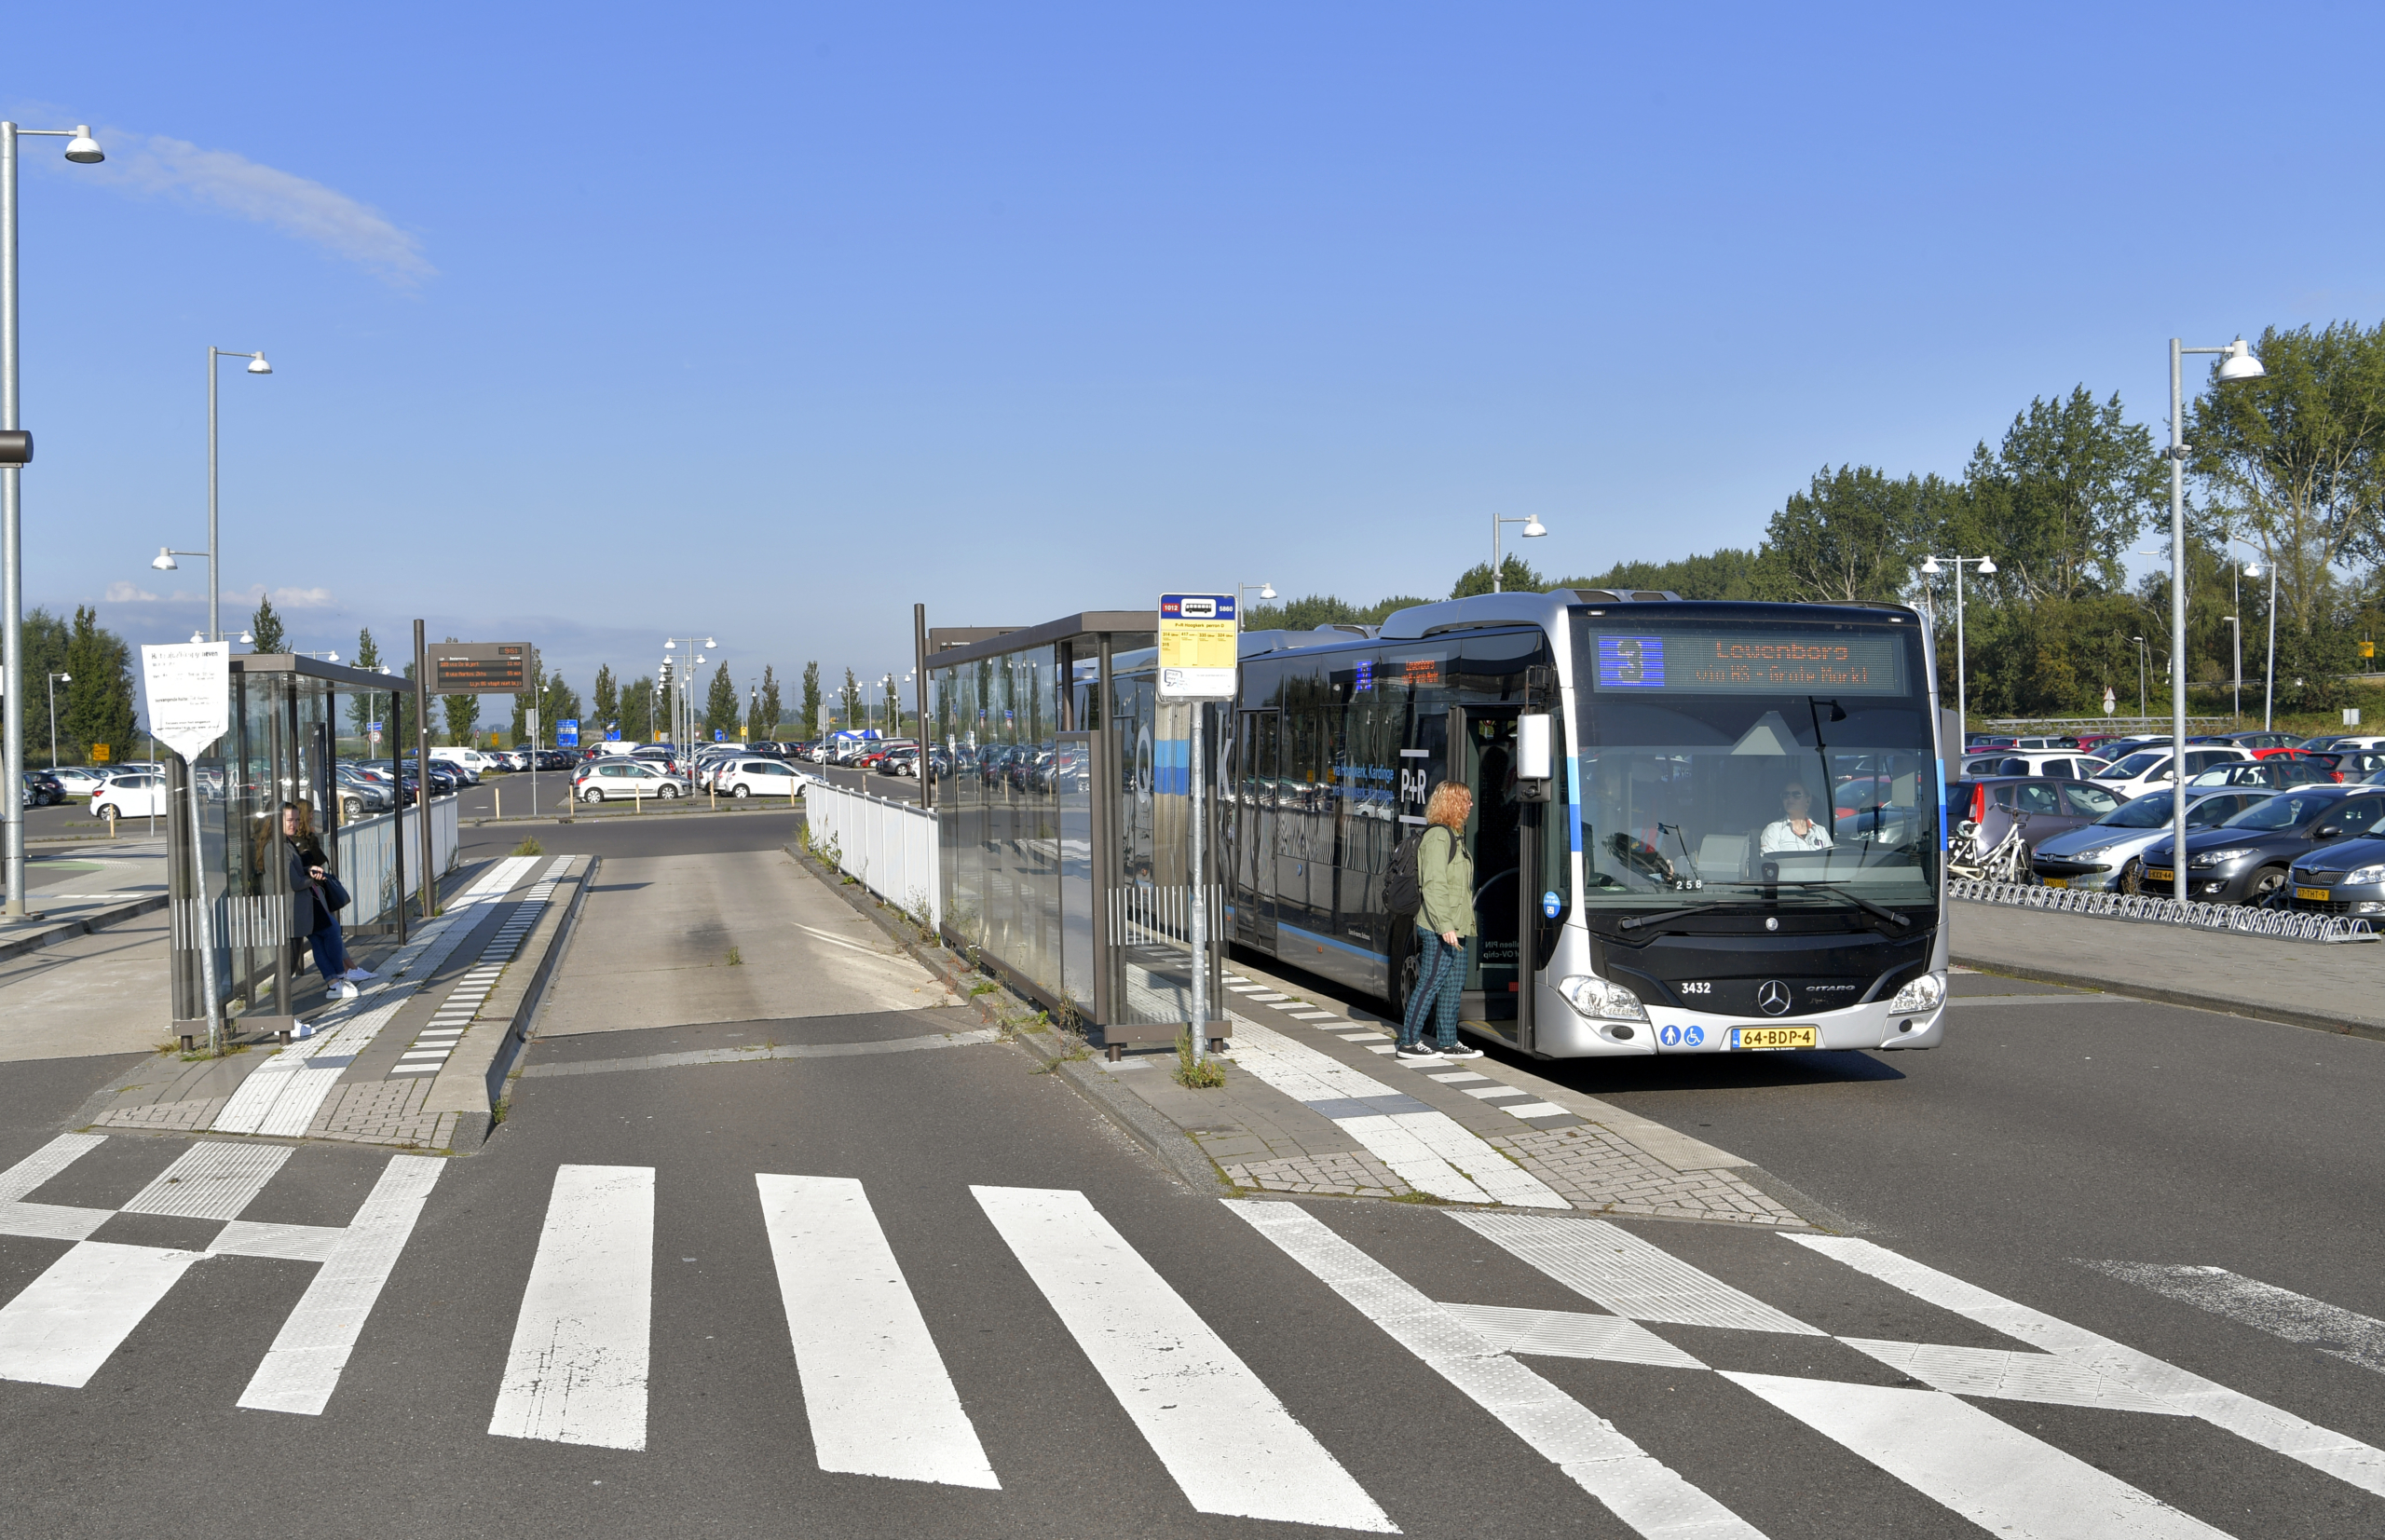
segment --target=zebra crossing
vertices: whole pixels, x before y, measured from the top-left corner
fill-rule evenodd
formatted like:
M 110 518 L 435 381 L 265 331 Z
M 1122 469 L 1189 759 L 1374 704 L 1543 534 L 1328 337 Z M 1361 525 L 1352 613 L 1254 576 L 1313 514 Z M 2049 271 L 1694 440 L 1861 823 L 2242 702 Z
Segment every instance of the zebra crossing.
M 1292 1265 L 1300 1313 L 1338 1312 L 1390 1358 L 1354 1362 L 1349 1383 L 1404 1355 L 1444 1382 L 1481 1414 L 1465 1438 L 1515 1439 L 1633 1533 L 1663 1540 L 1764 1534 L 1699 1465 L 1700 1451 L 1570 1362 L 1654 1370 L 1716 1418 L 1753 1419 L 1764 1441 L 1816 1437 L 1961 1520 L 2003 1536 L 2227 1535 L 2224 1518 L 2114 1475 L 2096 1450 L 2067 1448 L 2024 1415 L 2029 1406 L 2085 1408 L 2143 1421 L 2132 1441 L 2201 1423 L 2375 1504 L 2385 1497 L 2385 1451 L 1860 1237 L 1638 1229 L 1579 1214 L 1475 1208 L 1409 1217 L 1505 1260 L 1468 1271 L 1467 1298 L 1440 1299 L 1380 1254 L 1362 1207 L 1233 1198 L 1201 1244 L 1238 1274 L 1270 1255 Z M 1206 1288 L 1168 1275 L 1082 1190 L 988 1184 L 966 1188 L 982 1230 L 906 1257 L 879 1216 L 898 1180 L 795 1171 L 703 1172 L 708 1190 L 732 1197 L 757 1244 L 750 1274 L 715 1284 L 768 1308 L 803 1415 L 763 1435 L 824 1473 L 1010 1495 L 981 1424 L 1002 1414 L 958 1348 L 990 1324 L 922 1308 L 914 1268 L 1002 1269 L 1058 1328 L 1044 1339 L 1078 1359 L 1192 1512 L 1367 1533 L 1400 1533 L 1399 1494 L 1373 1490 L 1288 1400 Z M 109 1208 L 41 1202 L 41 1191 L 109 1141 L 74 1133 L 0 1172 L 0 1245 L 52 1259 L 0 1307 L 0 1382 L 86 1388 L 194 1269 L 237 1267 L 243 1257 L 313 1264 L 312 1277 L 231 1405 L 246 1411 L 315 1417 L 333 1411 L 379 1299 L 438 1191 L 443 1161 L 395 1155 L 346 1224 L 293 1224 L 246 1218 L 299 1152 L 241 1142 L 193 1142 Z M 559 1164 L 539 1211 L 506 1219 L 537 1233 L 525 1274 L 489 1285 L 510 1328 L 502 1360 L 456 1390 L 493 1438 L 667 1458 L 691 1430 L 652 1416 L 658 1317 L 679 1308 L 680 1273 L 658 1274 L 659 1171 L 652 1165 Z M 2092 1263 L 2131 1284 L 2187 1289 L 2191 1307 L 2283 1293 L 2219 1269 Z M 206 1244 L 167 1247 L 94 1238 L 119 1213 L 220 1225 Z M 1734 1368 L 1733 1342 L 1815 1344 L 1804 1375 Z M 2296 1294 L 2290 1321 L 2326 1321 L 2334 1336 L 2273 1334 L 2372 1368 L 2340 1342 L 2342 1314 Z M 1833 1280 L 1796 1306 L 1749 1282 L 1802 1266 Z M 1855 1333 L 1895 1297 L 1906 1321 L 1935 1323 L 1903 1341 Z M 1738 1248 L 1729 1278 L 1687 1235 Z M 1877 1291 L 1828 1319 L 1812 1302 Z

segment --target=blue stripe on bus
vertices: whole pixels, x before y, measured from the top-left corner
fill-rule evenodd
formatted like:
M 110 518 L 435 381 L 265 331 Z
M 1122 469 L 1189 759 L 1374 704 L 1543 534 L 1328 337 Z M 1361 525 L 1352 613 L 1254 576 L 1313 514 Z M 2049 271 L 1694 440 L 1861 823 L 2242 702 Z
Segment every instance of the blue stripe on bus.
M 1571 851 L 1577 855 L 1581 852 L 1581 828 L 1579 815 L 1582 806 L 1579 785 L 1578 756 L 1568 756 L 1566 760 L 1568 797 L 1569 800 L 1568 820 Z
M 1291 936 L 1307 943 L 1331 947 L 1356 957 L 1378 962 L 1387 962 L 1385 955 L 1367 947 L 1355 945 L 1284 923 L 1278 920 L 1279 934 Z

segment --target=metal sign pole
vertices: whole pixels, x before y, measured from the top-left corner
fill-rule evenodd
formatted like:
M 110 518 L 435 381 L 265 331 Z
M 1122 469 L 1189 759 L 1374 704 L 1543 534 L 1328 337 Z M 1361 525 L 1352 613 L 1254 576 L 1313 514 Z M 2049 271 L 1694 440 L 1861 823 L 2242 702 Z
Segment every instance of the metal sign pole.
M 1204 813 L 1204 722 L 1207 702 L 1196 700 L 1190 703 L 1192 715 L 1190 732 L 1191 855 L 1190 940 L 1192 956 L 1192 1029 L 1199 1056 L 1207 1056 L 1211 1041 L 1209 1028 L 1207 910 L 1205 881 L 1206 823 Z
M 418 842 L 425 921 L 436 912 L 436 883 L 430 809 L 433 787 L 428 757 L 429 739 L 428 711 L 429 685 L 425 622 L 418 619 L 414 622 L 416 665 L 415 689 L 416 714 L 416 729 L 418 785 Z
M 185 759 L 185 780 L 191 809 L 191 851 L 193 880 L 193 915 L 198 934 L 211 1056 L 222 1054 L 223 1020 L 212 947 L 212 930 L 203 859 L 197 766 Z

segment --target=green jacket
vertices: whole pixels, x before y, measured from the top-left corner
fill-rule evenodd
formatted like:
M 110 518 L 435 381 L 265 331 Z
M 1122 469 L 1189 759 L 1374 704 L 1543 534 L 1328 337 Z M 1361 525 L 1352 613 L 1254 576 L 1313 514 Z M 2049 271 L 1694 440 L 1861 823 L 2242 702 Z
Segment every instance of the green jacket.
M 1438 934 L 1455 931 L 1462 938 L 1478 934 L 1471 894 L 1474 889 L 1473 864 L 1462 843 L 1447 826 L 1436 825 L 1425 832 L 1418 849 L 1418 872 L 1421 904 L 1417 918 L 1418 928 Z

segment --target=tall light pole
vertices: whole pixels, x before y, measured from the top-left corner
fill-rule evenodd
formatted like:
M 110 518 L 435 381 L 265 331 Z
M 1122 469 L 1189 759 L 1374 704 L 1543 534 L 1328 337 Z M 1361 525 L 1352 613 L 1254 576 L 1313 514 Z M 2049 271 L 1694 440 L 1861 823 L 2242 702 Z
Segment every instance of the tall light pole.
M 209 444 L 208 538 L 210 566 L 209 640 L 220 640 L 223 634 L 219 620 L 220 578 L 218 511 L 218 361 L 224 357 L 248 358 L 247 374 L 268 376 L 273 371 L 261 352 L 248 354 L 209 346 L 208 419 Z
M 2264 731 L 2271 730 L 2274 695 L 2276 593 L 2277 564 L 2272 560 L 2269 565 L 2269 588 L 2267 622 L 2268 643 L 2264 715 Z M 2261 564 L 2255 562 L 2244 566 L 2242 575 L 2257 579 L 2262 576 Z
M 1538 538 L 1547 536 L 1547 531 L 1535 515 L 1521 517 L 1503 517 L 1493 514 L 1492 521 L 1493 548 L 1491 567 L 1493 593 L 1502 592 L 1501 571 L 1502 566 L 1501 544 L 1501 526 L 1509 524 L 1519 524 L 1524 526 L 1520 532 L 1522 538 Z
M 99 164 L 105 157 L 86 125 L 68 130 L 24 130 L 13 122 L 0 122 L 0 701 L 6 704 L 0 711 L 0 780 L 5 780 L 6 796 L 0 796 L 0 825 L 5 827 L 6 892 L 0 908 L 9 920 L 26 915 L 24 824 L 20 792 L 24 769 L 20 703 L 23 681 L 21 508 L 21 470 L 32 459 L 33 443 L 20 422 L 18 198 L 18 139 L 22 136 L 69 138 L 64 157 L 76 164 Z
M 55 685 L 61 679 L 72 683 L 72 674 L 61 672 L 50 672 L 48 676 L 48 702 L 50 739 L 49 756 L 51 770 L 55 770 L 58 765 L 56 736 Z
M 2183 504 L 2184 465 L 2189 453 L 2183 435 L 2182 357 L 2187 353 L 2225 355 L 2215 375 L 2219 384 L 2261 377 L 2266 370 L 2241 337 L 2221 348 L 2187 348 L 2174 336 L 2169 344 L 2171 443 L 2164 453 L 2172 464 L 2172 648 L 2171 670 L 2173 700 L 2173 896 L 2183 906 L 2188 899 L 2187 851 L 2187 745 L 2186 632 L 2187 628 L 2187 548 Z
M 1964 641 L 1964 572 L 1966 566 L 1976 566 L 1981 576 L 1994 575 L 1997 569 L 1990 556 L 1934 555 L 1927 555 L 1919 571 L 1926 576 L 1935 576 L 1946 564 L 1954 567 L 1956 629 L 1958 735 L 1956 749 L 1957 758 L 1968 751 L 1967 705 L 1967 662 Z
M 1243 583 L 1237 584 L 1237 617 L 1240 613 L 1241 607 L 1239 601 L 1254 588 L 1259 591 L 1259 598 L 1263 602 L 1272 602 L 1279 596 L 1270 581 L 1256 584 Z
M 709 635 L 700 637 L 690 635 L 666 637 L 661 676 L 657 683 L 660 689 L 676 682 L 678 688 L 669 714 L 675 745 L 684 756 L 688 754 L 694 732 L 694 708 L 690 691 L 695 680 L 695 667 L 708 661 L 707 654 L 702 650 L 717 647 L 716 640 Z M 683 643 L 695 655 L 692 663 L 675 668 L 672 656 Z M 685 675 L 675 681 L 673 675 Z

